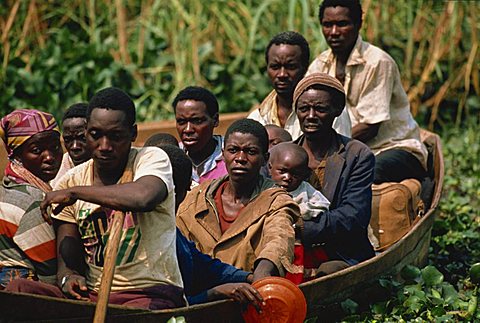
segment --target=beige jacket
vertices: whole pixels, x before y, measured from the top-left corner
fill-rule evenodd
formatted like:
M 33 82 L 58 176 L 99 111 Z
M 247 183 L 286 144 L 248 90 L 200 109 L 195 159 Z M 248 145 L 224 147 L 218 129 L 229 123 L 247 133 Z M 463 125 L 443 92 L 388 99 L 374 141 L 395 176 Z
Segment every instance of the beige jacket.
M 292 225 L 299 217 L 299 207 L 284 190 L 275 186 L 271 180 L 261 177 L 248 205 L 241 212 L 229 229 L 222 235 L 219 223 L 217 210 L 214 200 L 214 193 L 221 183 L 228 180 L 228 176 L 211 181 L 205 182 L 196 187 L 189 193 L 177 212 L 177 226 L 186 237 L 195 242 L 197 247 L 200 251 L 246 271 L 252 271 L 260 259 L 268 259 L 274 263 L 283 277 L 293 258 L 293 251 L 295 234 Z

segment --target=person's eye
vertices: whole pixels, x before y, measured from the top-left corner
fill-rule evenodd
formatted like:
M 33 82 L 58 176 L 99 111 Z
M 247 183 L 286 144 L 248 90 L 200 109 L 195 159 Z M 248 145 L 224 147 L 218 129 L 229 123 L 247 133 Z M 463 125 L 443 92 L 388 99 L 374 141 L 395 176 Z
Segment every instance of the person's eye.
M 67 137 L 64 136 L 63 139 L 65 144 L 71 143 L 73 140 L 73 138 L 69 136 Z
M 204 119 L 200 118 L 193 118 L 191 122 L 196 125 L 199 125 L 203 123 L 204 121 Z
M 315 106 L 315 111 L 321 113 L 326 113 L 330 111 L 328 110 L 330 110 L 328 106 Z
M 271 64 L 270 63 L 269 68 L 273 70 L 277 70 L 281 67 L 277 64 Z
M 239 150 L 236 148 L 228 148 L 227 150 L 228 152 L 233 154 L 237 152 Z
M 186 120 L 182 119 L 177 119 L 176 122 L 178 125 L 185 125 L 186 124 Z
M 284 67 L 289 70 L 294 70 L 298 68 L 298 65 L 296 64 L 288 64 Z
M 337 26 L 340 27 L 345 27 L 350 25 L 350 22 L 348 21 L 341 21 L 337 23 Z
M 333 25 L 333 23 L 329 22 L 323 22 L 322 25 L 324 28 L 331 28 Z
M 89 135 L 94 139 L 96 140 L 100 138 L 101 137 L 100 133 L 94 130 L 90 130 L 92 131 L 89 131 Z
M 35 154 L 39 154 L 41 153 L 41 149 L 37 147 L 32 147 L 30 150 L 31 153 Z
M 302 113 L 304 113 L 308 111 L 308 107 L 304 106 L 301 106 L 296 109 Z
M 122 138 L 123 137 L 119 134 L 111 134 L 110 136 L 109 134 L 109 139 L 113 141 L 120 141 Z

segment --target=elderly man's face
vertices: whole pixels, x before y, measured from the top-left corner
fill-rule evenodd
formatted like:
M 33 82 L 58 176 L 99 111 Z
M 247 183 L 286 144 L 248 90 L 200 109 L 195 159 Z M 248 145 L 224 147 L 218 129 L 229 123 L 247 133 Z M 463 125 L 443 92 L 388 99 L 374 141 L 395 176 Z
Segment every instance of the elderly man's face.
M 306 71 L 307 66 L 302 66 L 301 57 L 302 52 L 300 46 L 296 45 L 283 44 L 277 45 L 273 44 L 269 50 L 268 55 L 267 73 L 276 92 L 280 95 L 292 95 L 297 84 L 304 75 Z
M 359 31 L 358 27 L 355 25 L 350 17 L 350 11 L 347 7 L 337 6 L 335 7 L 327 7 L 324 12 L 323 18 L 321 22 L 322 27 L 322 31 L 327 42 L 330 47 L 335 54 L 346 53 L 352 49 L 357 39 Z
M 301 94 L 297 102 L 297 116 L 299 120 L 302 131 L 306 134 L 309 134 L 319 132 L 324 132 L 332 128 L 333 121 L 340 113 L 339 109 L 334 104 L 332 95 L 328 92 L 324 90 L 311 88 Z

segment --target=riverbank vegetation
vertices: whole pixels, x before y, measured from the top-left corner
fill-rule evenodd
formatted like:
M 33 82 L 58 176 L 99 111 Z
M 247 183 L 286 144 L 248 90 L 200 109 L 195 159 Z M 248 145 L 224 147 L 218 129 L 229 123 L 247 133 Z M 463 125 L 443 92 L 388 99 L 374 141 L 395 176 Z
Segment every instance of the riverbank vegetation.
M 295 30 L 301 32 L 311 44 L 312 56 L 327 48 L 317 19 L 318 0 L 251 0 L 235 1 L 213 0 L 206 2 L 198 0 L 144 0 L 140 1 L 124 0 L 25 1 L 6 0 L 0 8 L 1 43 L 0 50 L 0 113 L 4 114 L 14 108 L 32 106 L 47 110 L 59 116 L 68 104 L 88 99 L 96 90 L 109 85 L 120 86 L 136 98 L 139 121 L 164 119 L 171 116 L 170 104 L 177 92 L 185 86 L 195 84 L 208 87 L 219 97 L 222 111 L 245 111 L 264 97 L 270 89 L 264 70 L 264 49 L 272 35 L 285 30 Z M 362 34 L 365 39 L 386 49 L 396 60 L 400 68 L 403 82 L 412 104 L 412 111 L 420 122 L 432 127 L 454 121 L 459 125 L 462 119 L 480 112 L 479 58 L 478 42 L 480 5 L 475 1 L 425 1 L 363 0 L 365 18 Z

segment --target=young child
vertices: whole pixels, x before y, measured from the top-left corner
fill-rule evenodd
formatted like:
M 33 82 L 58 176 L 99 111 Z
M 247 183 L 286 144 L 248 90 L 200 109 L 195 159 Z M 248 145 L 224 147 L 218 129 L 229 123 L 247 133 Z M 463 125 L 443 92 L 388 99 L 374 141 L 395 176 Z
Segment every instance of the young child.
M 280 143 L 284 142 L 288 142 L 292 141 L 292 138 L 290 133 L 286 130 L 274 124 L 269 124 L 264 127 L 267 131 L 269 140 L 269 150 L 274 146 Z
M 330 203 L 325 196 L 306 181 L 310 174 L 310 170 L 308 166 L 308 154 L 302 147 L 296 144 L 288 142 L 284 142 L 274 146 L 270 151 L 270 155 L 268 166 L 271 177 L 276 183 L 290 193 L 295 202 L 299 205 L 302 217 L 296 224 L 296 236 L 294 265 L 296 265 L 296 269 L 295 273 L 287 273 L 286 278 L 298 284 L 304 281 L 314 278 L 316 273 L 315 269 L 319 267 L 320 264 L 328 259 L 327 255 L 321 247 L 316 247 L 312 249 L 304 249 L 301 243 L 301 229 L 303 226 L 303 221 L 309 221 L 316 217 L 321 216 L 324 211 L 328 210 Z

